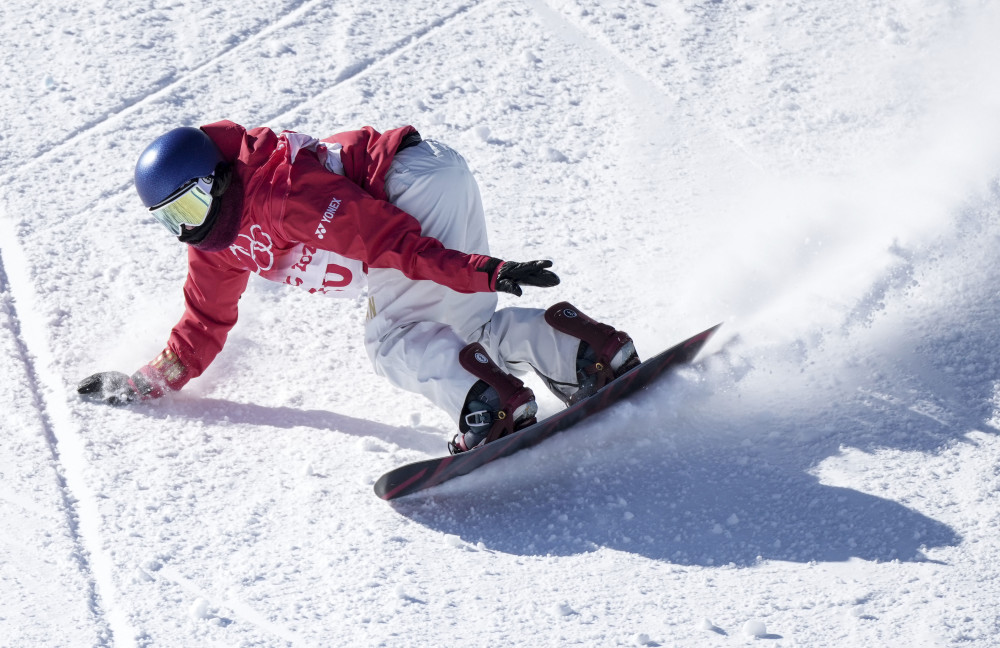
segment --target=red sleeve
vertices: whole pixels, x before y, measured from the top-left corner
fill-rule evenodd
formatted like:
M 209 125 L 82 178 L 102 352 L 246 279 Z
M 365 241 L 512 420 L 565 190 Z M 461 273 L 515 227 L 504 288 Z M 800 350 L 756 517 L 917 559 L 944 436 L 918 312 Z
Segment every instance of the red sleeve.
M 347 257 L 360 260 L 372 268 L 395 268 L 413 280 L 430 280 L 462 293 L 490 292 L 494 290 L 496 266 L 488 256 L 467 253 L 446 248 L 438 239 L 422 235 L 419 222 L 412 216 L 388 202 L 376 199 L 347 179 L 322 169 L 313 172 L 310 165 L 296 163 L 293 168 L 292 188 L 286 199 L 280 225 L 285 238 L 332 251 Z
M 176 390 L 203 372 L 223 348 L 229 332 L 237 321 L 239 300 L 246 287 L 250 272 L 241 268 L 235 268 L 222 262 L 219 254 L 202 252 L 191 246 L 188 251 L 189 271 L 183 290 L 186 310 L 177 325 L 172 329 L 166 349 L 142 371 L 153 383 Z

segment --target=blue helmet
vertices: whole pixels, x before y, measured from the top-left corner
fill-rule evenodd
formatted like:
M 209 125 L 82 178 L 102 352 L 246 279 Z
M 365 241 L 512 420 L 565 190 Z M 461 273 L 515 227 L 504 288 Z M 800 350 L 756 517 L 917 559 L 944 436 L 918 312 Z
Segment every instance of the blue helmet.
M 163 202 L 174 194 L 180 188 L 194 179 L 211 176 L 223 158 L 217 146 L 202 130 L 192 127 L 179 127 L 171 130 L 154 140 L 140 155 L 136 164 L 134 175 L 135 187 L 145 206 L 150 208 Z

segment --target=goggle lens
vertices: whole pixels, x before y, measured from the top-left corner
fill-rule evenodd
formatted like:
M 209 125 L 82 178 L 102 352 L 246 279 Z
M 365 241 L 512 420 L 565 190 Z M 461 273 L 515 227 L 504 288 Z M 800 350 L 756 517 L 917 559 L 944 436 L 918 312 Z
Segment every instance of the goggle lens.
M 180 236 L 183 230 L 182 226 L 198 227 L 204 223 L 210 211 L 212 200 L 211 190 L 214 178 L 210 177 L 200 178 L 183 187 L 159 205 L 153 207 L 149 210 L 155 218 L 176 236 Z

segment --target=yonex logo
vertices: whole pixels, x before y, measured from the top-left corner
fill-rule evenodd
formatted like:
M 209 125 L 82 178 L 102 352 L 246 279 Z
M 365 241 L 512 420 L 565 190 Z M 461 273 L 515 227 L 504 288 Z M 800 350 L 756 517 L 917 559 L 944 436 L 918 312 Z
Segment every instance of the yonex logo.
M 475 352 L 474 356 L 477 361 L 482 364 L 489 364 L 490 360 L 486 355 L 480 352 Z
M 578 314 L 577 312 L 571 309 L 563 309 L 562 314 L 567 318 L 575 318 L 579 315 Z
M 319 239 L 323 239 L 327 230 L 325 225 L 333 219 L 341 204 L 341 201 L 335 197 L 333 197 L 323 214 L 320 222 L 317 227 L 315 234 Z

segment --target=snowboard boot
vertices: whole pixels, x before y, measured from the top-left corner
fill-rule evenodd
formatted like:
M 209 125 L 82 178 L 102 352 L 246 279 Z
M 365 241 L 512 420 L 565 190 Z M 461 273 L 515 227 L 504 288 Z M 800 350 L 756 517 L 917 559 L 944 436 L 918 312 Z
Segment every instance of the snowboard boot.
M 567 302 L 561 302 L 549 308 L 545 313 L 545 321 L 555 329 L 581 340 L 576 358 L 577 384 L 558 383 L 547 381 L 553 392 L 569 406 L 595 393 L 608 383 L 641 363 L 631 339 L 625 332 L 619 331 L 608 325 L 596 321 L 584 314 Z
M 448 445 L 450 454 L 458 454 L 493 441 L 536 422 L 537 405 L 532 391 L 524 385 L 522 381 L 500 369 L 492 360 L 482 345 L 474 343 L 465 347 L 459 354 L 460 365 L 479 379 L 470 390 L 459 420 L 460 431 Z

